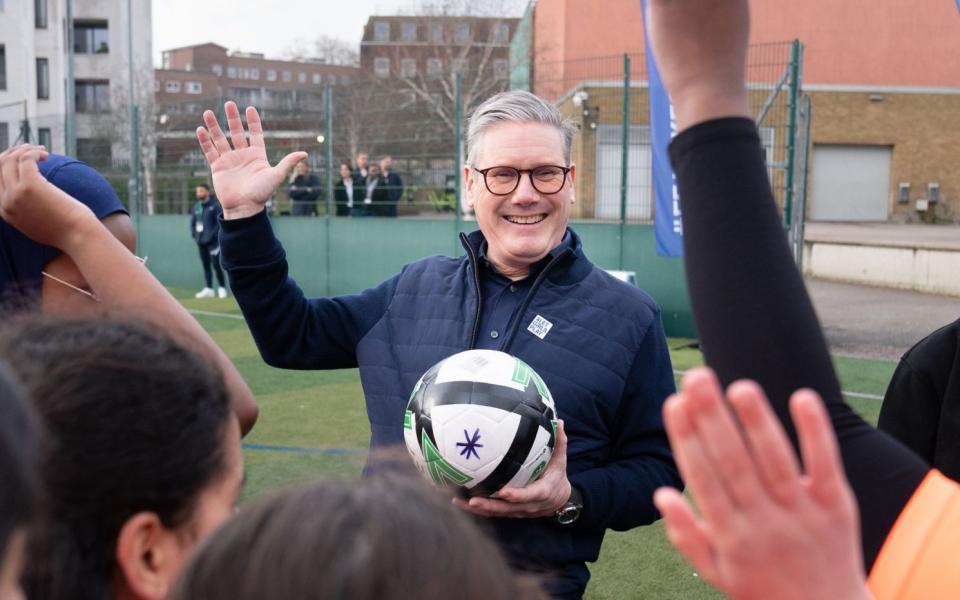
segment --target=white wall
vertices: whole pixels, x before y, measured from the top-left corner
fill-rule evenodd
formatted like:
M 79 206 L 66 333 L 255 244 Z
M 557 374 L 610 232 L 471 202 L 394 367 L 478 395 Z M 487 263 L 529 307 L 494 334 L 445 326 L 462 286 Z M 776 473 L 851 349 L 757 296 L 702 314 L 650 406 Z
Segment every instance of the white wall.
M 805 274 L 820 278 L 846 282 L 897 288 L 956 296 L 960 296 L 960 251 L 955 250 L 849 244 L 822 242 L 807 242 L 805 246 L 804 265 Z

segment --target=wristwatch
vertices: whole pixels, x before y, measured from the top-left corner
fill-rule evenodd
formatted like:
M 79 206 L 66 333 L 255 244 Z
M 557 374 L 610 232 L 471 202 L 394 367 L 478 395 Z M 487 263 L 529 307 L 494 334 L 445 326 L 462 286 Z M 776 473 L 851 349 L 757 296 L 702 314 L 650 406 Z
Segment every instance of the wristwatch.
M 574 523 L 580 517 L 583 507 L 583 500 L 581 492 L 575 487 L 571 485 L 571 494 L 566 504 L 561 507 L 556 511 L 555 516 L 556 522 L 562 525 L 568 525 Z

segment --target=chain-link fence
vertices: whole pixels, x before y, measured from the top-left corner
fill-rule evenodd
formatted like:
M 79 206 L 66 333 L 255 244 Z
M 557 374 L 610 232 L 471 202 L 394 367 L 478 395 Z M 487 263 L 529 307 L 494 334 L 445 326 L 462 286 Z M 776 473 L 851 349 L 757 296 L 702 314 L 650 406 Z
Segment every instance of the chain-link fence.
M 221 88 L 218 94 L 139 107 L 135 140 L 138 186 L 130 185 L 134 179 L 129 160 L 131 134 L 126 110 L 111 111 L 108 95 L 77 98 L 77 156 L 104 172 L 126 202 L 131 189 L 136 189 L 134 211 L 143 214 L 186 214 L 195 201 L 195 185 L 208 181 L 208 168 L 194 136 L 203 110 L 212 109 L 222 118 L 224 100 L 256 106 L 261 113 L 271 163 L 293 150 L 306 150 L 314 188 L 310 194 L 295 194 L 314 208 L 310 213 L 457 219 L 462 164 L 465 156 L 463 123 L 475 107 L 489 96 L 510 86 L 510 64 L 502 60 L 486 60 L 481 56 L 461 61 L 455 75 L 431 63 L 379 77 L 374 69 L 368 76 L 342 78 L 333 85 L 278 90 L 260 86 Z M 577 166 L 572 218 L 612 222 L 643 223 L 652 221 L 654 213 L 646 59 L 639 53 L 556 63 L 534 62 L 529 70 L 532 91 L 553 102 L 580 129 L 572 147 L 572 160 Z M 748 59 L 748 79 L 753 113 L 759 124 L 772 184 L 787 227 L 802 223 L 802 196 L 805 182 L 806 130 L 810 110 L 804 111 L 799 85 L 802 53 L 799 42 L 752 45 Z M 28 118 L 20 104 L 3 108 L 0 119 L 8 124 L 6 144 L 27 139 L 57 147 L 64 128 L 63 116 Z M 367 155 L 369 167 L 390 159 L 391 180 L 381 180 L 373 191 L 358 170 L 359 154 Z M 269 208 L 276 215 L 297 213 L 289 184 L 279 187 Z M 341 164 L 354 182 L 350 194 L 341 184 Z M 627 165 L 626 186 L 622 179 L 622 165 Z

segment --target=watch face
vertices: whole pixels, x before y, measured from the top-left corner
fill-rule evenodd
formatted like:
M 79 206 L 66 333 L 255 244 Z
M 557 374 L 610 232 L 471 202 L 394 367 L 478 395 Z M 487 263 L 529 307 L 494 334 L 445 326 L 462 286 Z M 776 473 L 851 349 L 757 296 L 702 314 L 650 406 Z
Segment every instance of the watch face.
M 581 511 L 581 507 L 576 505 L 568 505 L 558 511 L 556 517 L 557 522 L 564 525 L 574 523 L 578 518 Z

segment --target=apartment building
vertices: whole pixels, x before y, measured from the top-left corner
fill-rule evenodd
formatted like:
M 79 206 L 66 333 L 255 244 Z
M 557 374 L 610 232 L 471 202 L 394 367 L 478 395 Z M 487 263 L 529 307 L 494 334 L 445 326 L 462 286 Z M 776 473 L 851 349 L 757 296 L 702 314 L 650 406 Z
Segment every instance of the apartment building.
M 73 132 L 76 156 L 102 169 L 129 158 L 128 116 L 129 60 L 133 60 L 135 104 L 148 104 L 153 90 L 151 62 L 152 37 L 150 0 L 125 1 L 121 0 L 0 0 L 0 147 L 26 141 L 43 143 L 56 152 L 68 152 L 68 135 Z M 72 75 L 73 95 L 69 93 Z

